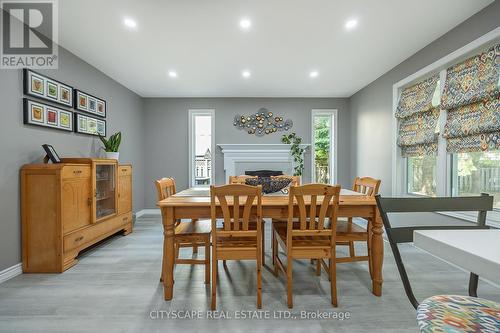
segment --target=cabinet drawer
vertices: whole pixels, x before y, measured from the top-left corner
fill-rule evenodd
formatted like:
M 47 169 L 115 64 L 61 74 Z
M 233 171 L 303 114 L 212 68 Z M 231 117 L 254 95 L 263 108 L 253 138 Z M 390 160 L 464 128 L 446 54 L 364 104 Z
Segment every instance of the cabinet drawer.
M 124 176 L 131 175 L 132 171 L 132 169 L 130 165 L 119 165 L 118 168 L 118 176 Z
M 62 179 L 81 178 L 90 178 L 91 174 L 91 170 L 90 166 L 86 166 L 82 165 L 83 166 L 64 166 L 62 170 Z
M 64 236 L 64 252 L 79 248 L 84 245 L 91 244 L 107 237 L 117 231 L 123 226 L 132 221 L 132 213 L 120 215 L 115 217 L 92 225 L 86 228 L 71 233 Z

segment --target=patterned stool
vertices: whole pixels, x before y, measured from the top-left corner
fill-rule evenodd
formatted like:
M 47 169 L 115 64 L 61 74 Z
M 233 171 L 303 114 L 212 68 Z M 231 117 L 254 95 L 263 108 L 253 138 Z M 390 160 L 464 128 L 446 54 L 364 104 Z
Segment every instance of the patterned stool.
M 500 304 L 495 302 L 483 299 L 466 296 L 444 295 L 439 295 L 428 298 L 419 305 L 417 311 L 417 320 L 421 333 L 427 333 L 442 332 L 446 333 L 473 332 L 489 333 L 500 332 Z

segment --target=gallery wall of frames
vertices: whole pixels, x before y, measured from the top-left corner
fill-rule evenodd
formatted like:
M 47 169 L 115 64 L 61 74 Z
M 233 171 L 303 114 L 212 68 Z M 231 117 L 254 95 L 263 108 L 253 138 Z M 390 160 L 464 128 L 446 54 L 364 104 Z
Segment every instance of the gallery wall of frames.
M 24 94 L 30 97 L 25 97 L 23 101 L 23 113 L 24 124 L 38 126 L 83 134 L 98 136 L 106 136 L 106 117 L 107 105 L 105 100 L 36 72 L 28 69 L 24 69 Z

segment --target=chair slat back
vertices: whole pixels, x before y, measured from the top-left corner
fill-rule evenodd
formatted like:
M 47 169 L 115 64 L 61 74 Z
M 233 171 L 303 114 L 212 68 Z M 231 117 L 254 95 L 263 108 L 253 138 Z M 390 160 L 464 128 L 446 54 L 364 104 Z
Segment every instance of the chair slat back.
M 469 197 L 446 197 L 424 198 L 383 198 L 379 195 L 376 196 L 377 203 L 389 240 L 396 244 L 401 243 L 413 242 L 413 231 L 418 230 L 474 229 L 481 229 L 488 228 L 486 225 L 486 217 L 487 211 L 493 211 L 493 196 L 484 193 L 479 196 Z M 420 227 L 416 226 L 392 227 L 388 213 L 406 213 L 439 212 L 442 211 L 478 211 L 477 224 L 468 226 L 430 226 Z
M 353 191 L 359 192 L 369 196 L 374 196 L 378 194 L 379 189 L 381 182 L 380 180 L 369 177 L 356 177 L 353 183 L 353 188 L 352 186 Z
M 229 184 L 241 184 L 245 185 L 246 183 L 246 179 L 250 179 L 257 178 L 257 176 L 241 175 L 237 176 L 229 176 Z
M 463 197 L 436 197 L 432 198 L 428 197 L 422 198 L 380 198 L 379 200 L 384 211 L 388 213 L 415 212 L 428 212 L 451 211 L 491 211 L 493 206 L 493 196 L 489 196 L 488 194 L 481 194 L 481 196 Z
M 163 179 L 156 180 L 155 183 L 157 191 L 158 202 L 165 199 L 176 193 L 176 187 L 175 180 L 172 178 L 161 178 Z
M 232 184 L 220 186 L 211 186 L 211 212 L 213 231 L 216 230 L 214 223 L 216 222 L 216 206 L 218 200 L 222 212 L 224 223 L 224 231 L 248 231 L 251 217 L 252 209 L 256 200 L 257 223 L 259 228 L 262 215 L 262 190 L 261 186 L 253 186 L 238 184 Z
M 335 234 L 338 210 L 340 191 L 340 185 L 333 186 L 322 184 L 309 184 L 301 186 L 291 186 L 289 196 L 288 233 L 292 236 L 309 235 L 313 232 L 318 235 L 331 235 Z M 294 223 L 295 214 L 294 211 L 295 201 L 297 208 L 299 223 Z M 330 223 L 326 224 L 325 222 L 328 217 Z

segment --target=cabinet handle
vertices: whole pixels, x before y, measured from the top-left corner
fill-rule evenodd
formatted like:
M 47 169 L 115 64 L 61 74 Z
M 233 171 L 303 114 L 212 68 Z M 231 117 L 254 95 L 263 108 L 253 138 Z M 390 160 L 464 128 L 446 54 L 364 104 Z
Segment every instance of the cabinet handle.
M 74 170 L 73 172 L 74 174 L 78 174 L 82 173 L 82 170 Z
M 79 237 L 74 240 L 75 242 L 79 242 L 79 241 L 83 240 L 83 238 L 85 237 L 81 236 Z
M 120 171 L 124 172 L 127 172 L 127 169 L 123 169 Z

